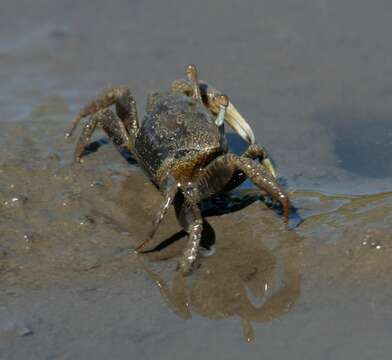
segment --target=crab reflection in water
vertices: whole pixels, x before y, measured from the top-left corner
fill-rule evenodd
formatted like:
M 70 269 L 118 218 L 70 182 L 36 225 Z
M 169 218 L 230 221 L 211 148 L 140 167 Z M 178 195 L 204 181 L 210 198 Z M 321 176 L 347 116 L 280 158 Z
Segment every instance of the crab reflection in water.
M 222 319 L 238 315 L 241 321 L 245 338 L 249 343 L 254 337 L 251 322 L 267 322 L 285 314 L 292 309 L 300 295 L 301 283 L 298 258 L 302 252 L 298 250 L 299 238 L 293 231 L 289 232 L 279 223 L 274 215 L 260 214 L 260 204 L 254 204 L 245 209 L 245 213 L 240 213 L 222 217 L 216 217 L 213 225 L 221 239 L 215 243 L 220 256 L 211 256 L 204 259 L 199 269 L 192 276 L 187 278 L 178 272 L 173 275 L 172 281 L 166 281 L 162 275 L 152 270 L 150 264 L 139 258 L 143 268 L 159 289 L 162 296 L 170 308 L 181 318 L 188 319 L 192 317 L 192 313 L 201 315 L 211 319 Z M 274 247 L 263 245 L 263 238 L 268 244 L 275 243 Z M 249 204 L 250 198 L 245 196 L 245 203 Z M 260 234 L 259 230 L 264 229 L 265 235 Z M 210 239 L 203 239 L 207 244 Z M 222 209 L 221 201 L 218 208 Z M 269 231 L 265 232 L 266 227 Z

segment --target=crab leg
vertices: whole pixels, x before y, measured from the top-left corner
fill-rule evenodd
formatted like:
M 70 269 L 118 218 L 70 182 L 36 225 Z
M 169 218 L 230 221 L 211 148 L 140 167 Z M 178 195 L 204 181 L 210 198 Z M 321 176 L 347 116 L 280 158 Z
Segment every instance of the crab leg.
M 182 226 L 188 233 L 188 241 L 182 258 L 179 262 L 179 268 L 183 275 L 189 274 L 199 254 L 199 248 L 203 227 L 203 221 L 200 209 L 198 204 L 200 200 L 199 191 L 196 185 L 189 182 L 186 187 L 182 187 L 182 191 L 184 196 L 184 200 L 179 209 L 177 209 L 177 217 Z
M 200 174 L 197 183 L 200 193 L 206 198 L 226 189 L 236 172 L 240 171 L 246 175 L 256 186 L 265 191 L 282 205 L 285 222 L 288 222 L 290 207 L 290 202 L 288 196 L 278 184 L 273 176 L 266 170 L 264 166 L 249 158 L 232 154 L 226 154 L 217 158 L 208 165 Z
M 272 163 L 266 151 L 263 147 L 258 144 L 251 144 L 248 148 L 243 154 L 242 156 L 245 157 L 252 159 L 258 159 L 263 166 L 268 170 L 275 179 L 277 177 L 276 172 Z
M 266 191 L 273 199 L 281 203 L 283 210 L 283 214 L 286 224 L 288 221 L 290 209 L 290 203 L 288 195 L 284 192 L 276 182 L 273 176 L 268 172 L 259 164 L 249 158 L 241 157 L 231 154 L 227 160 L 230 164 L 230 162 L 244 172 L 247 177 L 257 186 L 261 189 Z
M 87 146 L 96 127 L 99 126 L 105 131 L 113 143 L 132 152 L 132 136 L 128 132 L 124 124 L 118 116 L 110 109 L 103 109 L 92 115 L 84 126 L 81 134 L 75 149 L 75 161 L 82 162 L 82 156 Z
M 139 127 L 138 118 L 135 100 L 131 94 L 130 90 L 124 87 L 115 87 L 106 91 L 94 100 L 89 102 L 76 116 L 73 120 L 69 129 L 66 133 L 66 138 L 71 137 L 79 123 L 83 118 L 96 113 L 101 110 L 116 104 L 116 112 L 119 118 L 123 121 L 126 128 L 129 133 L 132 134 L 136 133 Z
M 159 226 L 167 212 L 167 211 L 173 202 L 176 195 L 178 191 L 178 185 L 175 181 L 173 177 L 169 176 L 164 182 L 161 186 L 163 193 L 164 199 L 159 210 L 154 218 L 153 223 L 148 235 L 148 238 L 141 243 L 141 244 L 137 246 L 136 251 L 140 251 L 154 236 Z

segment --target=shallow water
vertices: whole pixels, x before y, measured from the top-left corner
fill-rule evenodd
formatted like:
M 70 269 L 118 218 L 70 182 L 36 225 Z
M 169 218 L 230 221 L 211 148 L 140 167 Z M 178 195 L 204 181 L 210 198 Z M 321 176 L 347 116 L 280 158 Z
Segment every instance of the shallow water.
M 181 357 L 236 359 L 240 357 L 342 359 L 389 359 L 391 350 L 392 286 L 390 279 L 392 243 L 392 161 L 391 90 L 391 56 L 389 5 L 383 2 L 345 1 L 253 2 L 208 2 L 203 9 L 197 4 L 140 2 L 80 2 L 39 0 L 33 3 L 3 1 L 0 8 L 0 236 L 0 358 L 122 359 L 134 355 L 144 359 Z M 162 198 L 135 165 L 129 164 L 103 136 L 81 166 L 72 164 L 73 143 L 64 143 L 63 133 L 79 107 L 106 86 L 125 83 L 133 89 L 142 110 L 147 90 L 167 88 L 171 80 L 182 76 L 184 66 L 191 61 L 199 66 L 201 76 L 226 92 L 255 130 L 257 139 L 269 150 L 296 209 L 290 220 L 291 231 L 286 229 L 278 214 L 262 204 L 254 188 L 248 185 L 229 197 L 218 198 L 204 206 L 209 226 L 205 241 L 212 247 L 203 257 L 201 266 L 189 279 L 176 276 L 176 260 L 185 242 L 172 213 L 162 226 L 153 247 L 165 240 L 171 245 L 138 258 L 131 250 L 145 237 L 147 227 Z M 239 152 L 243 144 L 230 135 L 232 148 Z

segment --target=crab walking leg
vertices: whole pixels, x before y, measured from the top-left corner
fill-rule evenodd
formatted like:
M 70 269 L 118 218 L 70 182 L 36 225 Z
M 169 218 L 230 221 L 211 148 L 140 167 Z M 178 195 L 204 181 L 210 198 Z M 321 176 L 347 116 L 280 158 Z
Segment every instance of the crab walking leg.
M 104 109 L 106 110 L 101 110 L 96 113 L 89 119 L 87 123 L 83 128 L 81 135 L 77 143 L 75 150 L 75 160 L 80 162 L 84 151 L 90 140 L 93 133 L 97 126 L 100 126 L 105 131 L 112 142 L 121 147 L 125 148 L 130 151 L 132 151 L 132 144 L 131 137 L 125 127 L 122 121 L 109 109 Z
M 88 121 L 84 126 L 75 148 L 74 155 L 74 159 L 78 162 L 82 162 L 81 158 L 84 151 L 90 141 L 92 135 L 97 126 L 98 122 L 97 118 L 93 116 Z
M 188 239 L 188 243 L 183 254 L 183 258 L 180 260 L 179 265 L 181 272 L 185 275 L 190 273 L 199 253 L 199 248 L 203 227 L 203 223 L 200 210 L 197 204 L 192 204 L 190 211 L 192 213 L 193 219 L 188 228 L 189 235 Z
M 197 259 L 199 252 L 199 248 L 203 227 L 203 221 L 200 209 L 198 204 L 200 200 L 198 189 L 195 184 L 189 184 L 184 188 L 182 188 L 184 199 L 176 201 L 175 207 L 177 218 L 182 227 L 188 234 L 188 242 L 184 251 L 182 259 L 179 262 L 179 268 L 183 275 L 186 275 L 190 273 L 193 265 Z
M 246 175 L 256 186 L 265 191 L 274 199 L 280 202 L 283 208 L 283 215 L 287 223 L 288 221 L 290 207 L 290 203 L 288 195 L 280 187 L 272 175 L 260 164 L 253 160 L 246 157 L 233 154 L 228 154 L 218 157 L 213 161 L 200 173 L 197 184 L 201 195 L 206 198 L 214 194 L 227 189 L 228 185 L 232 185 L 232 179 L 239 171 Z
M 149 230 L 148 238 L 142 242 L 138 247 L 137 245 L 136 251 L 140 251 L 154 236 L 159 226 L 167 212 L 167 211 L 172 204 L 176 195 L 178 191 L 178 186 L 173 177 L 168 177 L 165 181 L 161 188 L 163 192 L 164 200 L 162 203 L 160 208 L 155 217 L 150 231 Z
M 66 134 L 66 138 L 71 137 L 82 118 L 86 117 L 115 104 L 118 117 L 123 121 L 127 130 L 130 134 L 134 134 L 138 131 L 139 125 L 136 104 L 130 90 L 124 87 L 115 87 L 106 91 L 96 99 L 88 103 L 76 116 L 73 120 L 70 128 Z

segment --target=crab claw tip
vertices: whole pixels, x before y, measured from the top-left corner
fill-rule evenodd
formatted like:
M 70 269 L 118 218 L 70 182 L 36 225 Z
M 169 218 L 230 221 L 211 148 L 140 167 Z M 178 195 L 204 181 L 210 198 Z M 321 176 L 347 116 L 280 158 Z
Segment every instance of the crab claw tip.
M 273 165 L 270 159 L 268 158 L 266 158 L 262 160 L 262 165 L 266 166 L 265 167 L 272 176 L 276 179 L 277 177 L 277 175 Z

